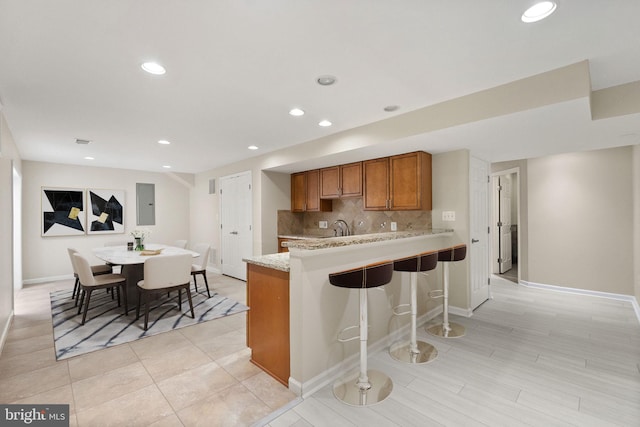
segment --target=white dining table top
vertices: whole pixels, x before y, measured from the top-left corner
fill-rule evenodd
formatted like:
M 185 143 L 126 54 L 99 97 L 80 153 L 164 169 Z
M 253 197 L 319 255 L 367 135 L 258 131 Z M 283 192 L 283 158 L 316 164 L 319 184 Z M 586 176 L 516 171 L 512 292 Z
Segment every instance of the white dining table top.
M 114 264 L 123 265 L 140 264 L 144 263 L 146 259 L 153 257 L 159 257 L 182 254 L 190 254 L 195 258 L 200 255 L 196 252 L 172 246 L 158 244 L 145 244 L 145 250 L 155 250 L 162 249 L 161 253 L 157 255 L 144 255 L 139 251 L 129 251 L 126 246 L 110 246 L 94 248 L 92 251 L 96 257 L 106 262 Z

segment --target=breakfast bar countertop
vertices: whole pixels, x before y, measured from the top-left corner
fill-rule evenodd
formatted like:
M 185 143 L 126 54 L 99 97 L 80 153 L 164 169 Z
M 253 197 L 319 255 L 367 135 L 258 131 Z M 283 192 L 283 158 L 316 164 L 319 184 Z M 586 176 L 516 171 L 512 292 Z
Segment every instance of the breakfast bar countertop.
M 428 229 L 426 230 L 413 230 L 366 234 L 337 237 L 321 238 L 308 238 L 284 242 L 283 246 L 290 248 L 295 248 L 309 250 L 314 250 L 377 242 L 423 236 L 440 234 L 453 232 L 453 229 Z
M 428 230 L 416 230 L 393 232 L 378 233 L 338 237 L 320 238 L 309 238 L 290 240 L 284 244 L 290 248 L 294 248 L 306 250 L 312 250 L 323 249 L 378 242 L 416 237 L 449 233 L 454 230 L 442 229 L 430 229 Z M 285 252 L 245 258 L 242 260 L 248 263 L 287 272 L 290 272 L 290 253 Z

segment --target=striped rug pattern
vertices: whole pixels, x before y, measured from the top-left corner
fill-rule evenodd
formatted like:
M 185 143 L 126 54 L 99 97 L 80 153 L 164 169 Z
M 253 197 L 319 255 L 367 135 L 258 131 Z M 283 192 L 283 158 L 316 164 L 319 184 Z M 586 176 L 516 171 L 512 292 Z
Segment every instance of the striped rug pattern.
M 149 315 L 149 326 L 147 331 L 143 331 L 144 319 L 144 307 L 141 307 L 141 318 L 135 321 L 135 305 L 129 307 L 129 316 L 124 316 L 124 307 L 118 307 L 117 300 L 112 300 L 111 295 L 102 290 L 93 292 L 85 325 L 81 325 L 81 315 L 77 315 L 78 309 L 71 298 L 72 290 L 50 292 L 54 340 L 57 361 L 63 359 L 125 343 L 149 336 L 246 311 L 247 306 L 212 291 L 212 298 L 207 298 L 206 294 L 192 292 L 195 319 L 191 319 L 186 293 L 182 292 L 182 311 L 178 311 L 177 306 L 178 295 L 175 291 L 171 293 L 171 299 L 164 295 L 152 303 Z

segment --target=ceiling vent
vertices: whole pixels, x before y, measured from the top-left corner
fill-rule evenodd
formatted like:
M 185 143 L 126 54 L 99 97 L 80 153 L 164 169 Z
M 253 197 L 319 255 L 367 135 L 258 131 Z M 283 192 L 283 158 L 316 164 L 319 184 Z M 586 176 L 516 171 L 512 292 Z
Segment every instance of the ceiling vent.
M 81 139 L 77 139 L 75 140 L 76 144 L 85 145 L 89 144 L 91 141 L 89 140 Z

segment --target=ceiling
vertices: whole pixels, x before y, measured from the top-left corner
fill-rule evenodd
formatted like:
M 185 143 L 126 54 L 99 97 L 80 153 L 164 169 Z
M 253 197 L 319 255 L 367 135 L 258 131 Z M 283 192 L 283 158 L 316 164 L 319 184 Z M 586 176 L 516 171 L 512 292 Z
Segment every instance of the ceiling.
M 612 2 L 559 0 L 555 14 L 535 24 L 522 24 L 520 16 L 533 0 L 405 0 L 401 1 L 287 0 L 138 0 L 134 1 L 70 0 L 0 0 L 0 103 L 22 159 L 154 171 L 167 171 L 196 173 L 331 135 L 588 59 L 592 88 L 596 90 L 640 80 L 640 1 L 618 0 Z M 339 161 L 420 149 L 435 153 L 464 147 L 493 162 L 557 153 L 640 143 L 640 114 L 595 121 L 590 120 L 588 101 L 575 100 L 447 128 L 342 154 Z M 153 59 L 166 67 L 166 75 L 156 76 L 143 72 L 139 65 Z M 307 160 L 283 169 L 302 169 L 336 160 L 328 158 Z M 338 77 L 333 86 L 318 86 L 316 78 L 327 74 Z M 295 106 L 306 111 L 303 117 L 290 117 L 287 112 Z M 332 127 L 318 127 L 321 118 L 334 122 Z M 383 111 L 388 104 L 401 106 L 396 112 Z M 89 145 L 76 145 L 75 139 L 91 140 Z M 173 142 L 167 146 L 158 145 L 160 138 Z

